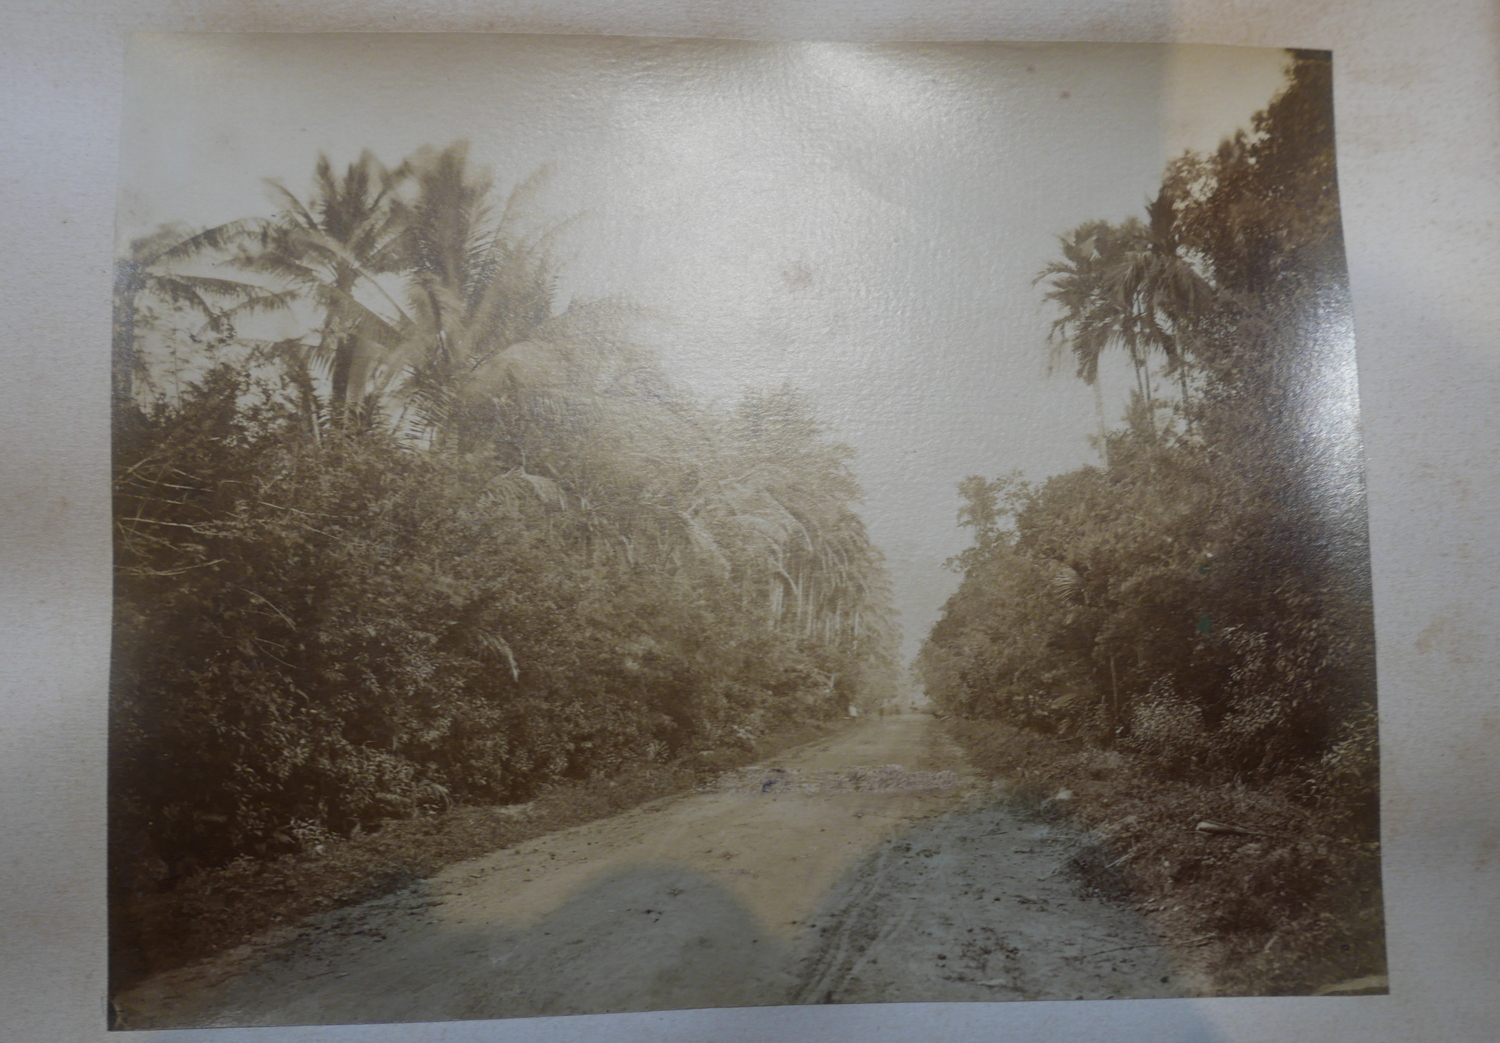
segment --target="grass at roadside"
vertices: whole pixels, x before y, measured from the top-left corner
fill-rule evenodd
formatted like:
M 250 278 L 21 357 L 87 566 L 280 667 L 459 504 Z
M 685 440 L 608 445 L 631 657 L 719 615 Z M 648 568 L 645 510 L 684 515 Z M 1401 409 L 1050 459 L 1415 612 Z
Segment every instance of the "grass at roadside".
M 977 768 L 1008 783 L 1013 798 L 1038 816 L 1067 818 L 1098 838 L 1071 866 L 1087 887 L 1118 897 L 1130 897 L 1180 956 L 1208 980 L 1211 992 L 1221 995 L 1296 995 L 1386 972 L 1378 844 L 1348 835 L 1348 827 L 1276 790 L 1162 778 L 1132 754 L 1037 735 L 994 722 L 952 720 L 949 727 Z M 1233 825 L 1254 833 L 1206 833 L 1194 828 L 1203 820 Z
M 461 861 L 563 829 L 614 815 L 658 798 L 690 790 L 704 779 L 830 735 L 848 722 L 802 724 L 766 736 L 752 749 L 719 753 L 690 762 L 639 765 L 613 777 L 552 787 L 524 806 L 456 807 L 442 814 L 384 821 L 379 831 L 318 839 L 295 852 L 264 860 L 242 858 L 226 866 L 201 871 L 169 890 L 142 895 L 111 910 L 111 992 L 117 992 L 151 975 L 199 961 L 305 917 L 389 894 Z

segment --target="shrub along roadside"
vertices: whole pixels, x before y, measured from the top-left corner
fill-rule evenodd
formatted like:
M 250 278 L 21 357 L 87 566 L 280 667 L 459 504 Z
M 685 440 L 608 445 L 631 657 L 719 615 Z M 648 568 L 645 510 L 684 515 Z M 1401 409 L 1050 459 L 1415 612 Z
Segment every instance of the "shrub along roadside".
M 732 410 L 701 405 L 670 382 L 649 347 L 645 314 L 621 301 L 558 300 L 551 233 L 523 217 L 526 184 L 502 206 L 459 142 L 386 168 L 367 152 L 342 175 L 323 157 L 306 202 L 277 187 L 278 212 L 194 232 L 165 227 L 120 258 L 116 311 L 114 425 L 115 610 L 110 709 L 110 904 L 126 906 L 242 859 L 273 860 L 316 837 L 350 836 L 434 802 L 479 806 L 523 802 L 559 785 L 614 777 L 640 763 L 673 764 L 699 750 L 741 746 L 798 721 L 839 716 L 857 698 L 867 710 L 894 693 L 896 632 L 885 568 L 859 517 L 851 448 L 833 440 L 796 388 L 749 389 Z M 289 339 L 267 343 L 247 316 L 270 309 Z
M 223 866 L 202 870 L 170 890 L 139 895 L 111 910 L 111 991 L 117 993 L 146 978 L 202 960 L 311 916 L 389 894 L 462 861 L 564 829 L 612 816 L 656 799 L 684 792 L 708 777 L 822 738 L 848 724 L 842 719 L 831 723 L 804 723 L 769 734 L 752 748 L 726 750 L 669 765 L 646 763 L 631 766 L 612 777 L 553 785 L 526 806 L 459 806 L 438 814 L 384 821 L 378 830 L 341 837 L 329 833 L 306 837 L 300 850 L 263 861 L 245 857 Z
M 993 721 L 952 720 L 951 731 L 978 769 L 1009 783 L 1013 799 L 1041 815 L 1063 815 L 1094 834 L 1098 843 L 1071 866 L 1086 888 L 1133 900 L 1184 963 L 1206 977 L 1206 989 L 1215 995 L 1301 995 L 1336 983 L 1386 973 L 1378 843 L 1348 839 L 1346 828 L 1272 786 L 1254 789 L 1221 782 L 1165 780 L 1140 755 L 1045 737 Z M 1255 831 L 1247 835 L 1199 832 L 1195 827 L 1204 819 Z

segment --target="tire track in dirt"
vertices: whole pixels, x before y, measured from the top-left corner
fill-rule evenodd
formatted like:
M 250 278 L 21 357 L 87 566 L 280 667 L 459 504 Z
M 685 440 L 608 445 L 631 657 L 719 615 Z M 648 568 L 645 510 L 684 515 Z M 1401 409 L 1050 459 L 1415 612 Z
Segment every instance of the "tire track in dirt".
M 1089 892 L 1069 869 L 1072 861 L 1091 851 L 1090 838 L 1076 830 L 1026 817 L 993 793 L 914 826 L 858 867 L 829 894 L 817 918 L 822 938 L 802 960 L 800 1002 L 1044 1000 L 1168 997 L 1196 994 L 1193 976 L 1177 966 L 1144 919 L 1117 896 Z
M 211 961 L 152 978 L 115 999 L 123 1028 L 394 1022 L 800 1002 L 1040 998 L 1117 995 L 1181 995 L 1181 988 L 1138 915 L 1121 905 L 1080 897 L 1061 867 L 1086 841 L 1074 833 L 1019 818 L 966 768 L 962 753 L 931 716 L 871 719 L 751 769 L 725 774 L 714 785 L 461 863 L 401 893 L 323 915 Z

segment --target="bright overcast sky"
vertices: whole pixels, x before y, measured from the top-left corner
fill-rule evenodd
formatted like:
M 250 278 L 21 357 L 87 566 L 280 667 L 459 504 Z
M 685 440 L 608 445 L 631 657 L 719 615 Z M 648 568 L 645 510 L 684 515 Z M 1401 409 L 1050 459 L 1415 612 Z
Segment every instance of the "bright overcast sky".
M 170 221 L 196 227 L 273 211 L 263 178 L 305 195 L 320 150 L 341 167 L 367 148 L 392 166 L 418 147 L 464 139 L 503 192 L 544 165 L 552 173 L 537 203 L 546 219 L 573 219 L 562 247 L 565 297 L 625 296 L 663 317 L 649 332 L 668 372 L 705 401 L 733 402 L 745 386 L 793 382 L 810 394 L 835 435 L 855 446 L 867 526 L 889 560 L 910 656 L 958 580 L 941 563 L 966 544 L 955 523 L 957 481 L 969 474 L 999 475 L 1019 468 L 1036 479 L 1094 460 L 1086 438 L 1097 429 L 1094 394 L 1067 370 L 1047 376 L 1049 312 L 1031 280 L 1056 253 L 1056 237 L 1085 220 L 1140 215 L 1168 160 L 1186 149 L 1209 150 L 1266 104 L 1283 81 L 1284 51 L 1138 45 L 935 45 L 769 44 L 517 36 L 215 36 L 138 36 L 128 67 L 119 221 L 122 242 Z M 1125 371 L 1103 372 L 1109 420 L 1117 419 L 1129 380 Z

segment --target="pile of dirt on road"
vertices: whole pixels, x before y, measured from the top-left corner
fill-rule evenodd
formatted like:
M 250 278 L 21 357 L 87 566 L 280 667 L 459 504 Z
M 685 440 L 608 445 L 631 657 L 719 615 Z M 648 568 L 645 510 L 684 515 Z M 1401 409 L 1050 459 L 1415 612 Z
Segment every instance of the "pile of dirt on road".
M 110 989 L 114 994 L 150 976 L 201 960 L 311 915 L 390 894 L 458 862 L 563 829 L 611 816 L 656 799 L 692 789 L 722 772 L 829 735 L 848 722 L 805 723 L 768 735 L 752 748 L 726 750 L 674 764 L 641 764 L 610 778 L 553 787 L 525 805 L 453 808 L 440 814 L 385 821 L 378 830 L 341 837 L 328 834 L 306 837 L 300 850 L 267 859 L 241 858 L 225 866 L 202 870 L 164 890 L 131 895 L 114 902 L 110 911 Z
M 980 770 L 1007 783 L 1012 798 L 1037 816 L 1065 818 L 1091 831 L 1096 842 L 1074 860 L 1073 870 L 1086 886 L 1108 895 L 1128 895 L 1206 980 L 1212 992 L 1222 995 L 1298 995 L 1357 979 L 1376 979 L 1386 973 L 1378 840 L 1359 838 L 1278 789 L 1167 780 L 1127 753 L 1041 736 L 994 722 L 952 720 L 951 732 Z

